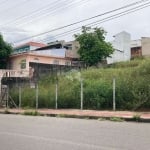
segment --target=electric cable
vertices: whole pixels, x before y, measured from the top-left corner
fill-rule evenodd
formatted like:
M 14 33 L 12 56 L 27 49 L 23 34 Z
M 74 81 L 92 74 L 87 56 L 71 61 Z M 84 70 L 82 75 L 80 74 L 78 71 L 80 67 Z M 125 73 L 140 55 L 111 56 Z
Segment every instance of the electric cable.
M 49 33 L 60 30 L 61 29 L 62 29 L 75 25 L 83 22 L 89 20 L 93 19 L 93 17 L 92 17 L 85 19 L 71 24 L 63 26 L 58 28 L 52 29 L 52 30 L 41 33 L 31 36 L 27 38 L 25 38 L 16 42 L 13 43 L 17 43 L 28 39 L 36 37 Z M 131 4 L 133 7 L 133 4 L 135 5 L 140 2 L 144 2 L 149 0 L 146 0 L 142 1 L 144 0 L 140 1 L 130 4 L 116 9 L 106 12 L 102 14 L 96 15 L 98 16 L 102 16 L 116 11 L 121 10 L 121 8 L 123 9 L 129 7 L 131 7 Z M 98 22 L 96 21 L 97 22 L 92 22 L 94 23 Z M 133 9 L 132 7 L 131 9 Z M 96 17 L 95 15 L 94 17 Z

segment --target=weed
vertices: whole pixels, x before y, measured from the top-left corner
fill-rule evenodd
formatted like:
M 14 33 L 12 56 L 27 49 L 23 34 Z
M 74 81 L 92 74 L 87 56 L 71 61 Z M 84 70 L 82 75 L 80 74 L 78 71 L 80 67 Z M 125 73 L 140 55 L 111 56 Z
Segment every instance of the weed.
M 56 117 L 63 117 L 61 118 L 68 117 L 64 114 L 57 114 Z
M 106 119 L 104 118 L 98 118 L 98 121 L 106 121 Z
M 119 117 L 112 117 L 111 116 L 110 121 L 119 122 L 123 122 L 125 120 Z
M 141 118 L 140 114 L 136 114 L 133 116 L 133 120 L 137 122 L 139 122 Z
M 23 115 L 36 116 L 40 116 L 41 115 L 38 111 L 34 110 L 36 111 L 24 111 Z
M 7 109 L 5 109 L 4 112 L 4 114 L 10 114 L 9 110 Z

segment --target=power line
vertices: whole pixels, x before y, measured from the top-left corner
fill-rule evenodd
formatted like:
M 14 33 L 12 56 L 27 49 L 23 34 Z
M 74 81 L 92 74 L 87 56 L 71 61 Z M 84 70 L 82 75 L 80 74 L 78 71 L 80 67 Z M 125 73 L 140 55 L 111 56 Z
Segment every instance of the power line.
M 150 0 L 141 0 L 136 2 L 135 2 L 124 6 L 114 10 L 108 11 L 110 12 L 105 12 L 105 13 L 94 16 L 90 18 L 85 19 L 77 22 L 73 23 L 74 25 L 79 23 L 87 21 L 101 16 L 106 15 L 110 13 L 112 13 L 116 11 L 118 11 L 122 9 L 126 9 L 125 8 L 133 6 L 144 2 L 148 1 Z M 22 24 L 27 24 L 28 22 L 24 23 Z M 49 15 L 53 14 L 54 13 L 50 13 Z M 32 22 L 33 22 L 33 20 L 29 21 Z M 41 16 L 38 17 L 41 18 Z M 37 18 L 33 19 L 36 20 L 36 19 Z M 71 25 L 72 25 L 72 24 L 71 23 Z
M 63 5 L 60 5 L 60 7 L 56 7 L 58 6 L 54 7 L 57 8 L 50 11 L 52 13 L 47 12 L 44 14 L 39 15 L 31 20 L 27 22 L 25 22 L 21 24 L 17 25 L 20 26 L 22 26 L 33 22 L 40 19 L 41 18 L 47 17 L 48 16 L 52 16 L 50 17 L 54 16 L 58 11 L 60 14 L 61 11 L 59 10 L 63 10 L 67 8 L 72 8 L 70 7 L 77 5 L 75 4 L 79 4 L 87 1 L 89 0 L 82 0 L 78 2 L 78 1 L 71 0 L 71 2 L 66 5 L 65 4 L 65 8 Z M 68 3 L 68 0 L 67 1 Z
M 31 36 L 27 38 L 25 38 L 16 42 L 13 43 L 17 43 L 28 39 L 40 36 L 51 32 L 57 31 L 61 29 L 62 29 L 75 25 L 86 21 L 89 20 L 102 16 L 108 14 L 115 12 L 119 10 L 127 8 L 138 4 L 141 3 L 148 1 L 150 0 L 141 0 L 139 1 L 138 1 L 134 3 L 129 4 L 119 8 L 106 12 L 105 13 L 94 16 L 80 21 L 67 25 L 57 28 L 51 30 L 46 32 L 41 33 Z
M 73 0 L 69 0 L 59 1 L 60 0 L 53 2 L 48 5 L 49 6 L 43 7 L 39 10 L 40 9 L 38 9 L 34 11 L 29 14 L 19 17 L 14 20 L 8 22 L 3 25 L 4 26 L 8 24 L 11 25 L 9 24 L 17 25 L 21 26 L 32 22 L 35 20 L 37 20 L 37 18 L 40 18 L 47 14 L 53 14 L 54 11 L 59 10 L 60 7 L 63 7 L 63 3 L 66 2 L 69 4 L 69 2 L 72 3 L 75 1 Z M 27 19 L 29 20 L 23 23 L 19 23 L 19 22 L 24 20 Z M 32 17 L 32 19 L 30 20 L 27 18 Z
M 145 8 L 149 7 L 150 5 L 146 5 L 149 4 L 150 4 L 150 2 L 149 3 L 133 8 L 135 9 L 130 9 L 114 15 L 104 18 L 95 22 L 89 23 L 91 24 L 87 24 L 84 26 L 91 26 L 92 27 L 108 21 L 115 20 L 113 19 L 119 18 L 125 15 L 138 11 Z M 80 27 L 73 29 L 56 35 L 55 34 L 55 38 L 58 37 L 56 38 L 61 37 L 62 37 L 72 33 L 74 33 L 78 31 L 82 30 L 81 27 Z M 45 39 L 46 40 L 42 40 L 40 41 L 45 42 L 48 40 Z M 51 39 L 47 39 L 49 40 Z

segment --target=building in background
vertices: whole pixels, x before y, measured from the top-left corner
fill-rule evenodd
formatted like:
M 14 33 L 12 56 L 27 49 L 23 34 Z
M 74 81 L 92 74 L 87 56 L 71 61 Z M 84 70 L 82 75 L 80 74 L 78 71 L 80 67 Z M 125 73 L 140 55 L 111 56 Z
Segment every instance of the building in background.
M 49 43 L 46 45 L 42 43 L 30 42 L 19 46 L 13 49 L 15 50 L 9 58 L 8 65 L 8 69 L 13 70 L 25 70 L 29 71 L 29 76 L 32 77 L 36 76 L 38 74 L 44 74 L 52 72 L 54 73 L 59 72 L 73 68 L 77 68 L 79 64 L 78 63 L 74 63 L 75 61 L 78 62 L 77 59 L 80 57 L 78 56 L 77 55 L 77 50 L 76 43 L 75 41 L 71 42 L 59 41 L 54 41 L 56 42 Z
M 23 44 L 14 48 L 13 54 L 16 54 L 30 51 L 34 50 L 41 47 L 45 47 L 46 45 L 46 44 L 35 42 L 30 42 Z
M 131 56 L 132 58 L 144 56 L 145 57 L 149 57 L 150 55 L 150 37 L 142 37 L 141 39 L 137 40 L 132 40 L 131 43 Z
M 114 53 L 109 57 L 107 59 L 107 64 L 111 64 L 116 62 L 127 61 L 131 59 L 131 52 L 130 48 L 131 38 L 130 34 L 124 31 L 122 32 L 121 32 L 117 34 L 114 36 L 114 40 L 111 42 L 114 49 Z

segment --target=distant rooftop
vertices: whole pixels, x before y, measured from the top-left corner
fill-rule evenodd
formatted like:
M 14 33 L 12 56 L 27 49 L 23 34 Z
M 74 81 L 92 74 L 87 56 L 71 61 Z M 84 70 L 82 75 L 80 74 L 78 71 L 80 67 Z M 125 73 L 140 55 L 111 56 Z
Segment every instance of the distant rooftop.
M 20 45 L 14 48 L 19 48 L 23 46 L 32 46 L 39 47 L 43 47 L 48 46 L 46 44 L 37 42 L 31 42 L 33 41 L 26 43 Z

